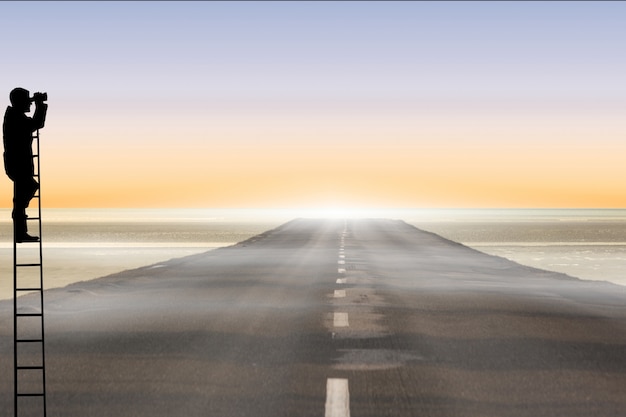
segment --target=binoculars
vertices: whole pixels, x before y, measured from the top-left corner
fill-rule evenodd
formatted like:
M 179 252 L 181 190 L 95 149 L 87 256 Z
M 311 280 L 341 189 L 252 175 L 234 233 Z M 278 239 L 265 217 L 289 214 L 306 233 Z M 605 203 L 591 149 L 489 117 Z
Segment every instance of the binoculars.
M 48 98 L 47 93 L 43 92 L 45 93 L 36 92 L 37 93 L 34 93 L 32 99 L 31 97 L 31 102 L 42 102 L 47 101 Z

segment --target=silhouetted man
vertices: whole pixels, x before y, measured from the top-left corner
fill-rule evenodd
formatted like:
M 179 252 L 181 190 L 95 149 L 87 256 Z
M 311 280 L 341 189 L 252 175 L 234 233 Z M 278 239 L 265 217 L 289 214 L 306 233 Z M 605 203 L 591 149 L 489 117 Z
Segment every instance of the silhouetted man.
M 34 170 L 32 146 L 33 139 L 32 135 L 36 130 L 44 127 L 47 110 L 47 106 L 44 102 L 46 98 L 45 94 L 35 93 L 33 98 L 29 98 L 30 92 L 22 88 L 14 88 L 10 94 L 11 106 L 7 107 L 4 119 L 3 130 L 4 156 L 5 169 L 8 176 L 14 183 L 13 216 L 15 238 L 17 243 L 38 241 L 39 237 L 31 236 L 27 233 L 26 217 L 26 209 L 40 186 L 34 178 Z M 33 100 L 36 106 L 32 119 L 24 114 L 30 112 Z

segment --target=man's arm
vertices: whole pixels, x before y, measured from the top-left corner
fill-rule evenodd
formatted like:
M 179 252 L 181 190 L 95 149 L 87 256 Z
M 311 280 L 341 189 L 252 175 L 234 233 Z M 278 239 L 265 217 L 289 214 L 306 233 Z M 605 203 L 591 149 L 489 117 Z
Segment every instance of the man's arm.
M 31 131 L 35 131 L 44 127 L 47 111 L 47 104 L 42 102 L 35 102 L 35 111 L 33 116 L 32 121 Z

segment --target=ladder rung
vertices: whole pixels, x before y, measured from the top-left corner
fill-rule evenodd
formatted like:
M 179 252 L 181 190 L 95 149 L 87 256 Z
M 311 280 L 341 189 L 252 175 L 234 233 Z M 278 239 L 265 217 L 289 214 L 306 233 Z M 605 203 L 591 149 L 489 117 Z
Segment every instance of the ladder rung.
M 17 366 L 16 369 L 21 370 L 43 370 L 44 368 L 44 367 L 40 365 L 38 366 Z
M 16 396 L 19 397 L 44 397 L 45 395 L 45 393 L 17 393 Z
M 36 220 L 40 220 L 40 217 L 30 217 L 25 220 L 29 221 Z
M 41 266 L 41 263 L 26 263 L 24 264 L 17 264 L 14 266 L 19 267 L 30 267 Z
M 42 313 L 15 313 L 16 317 L 37 317 L 42 316 Z
M 18 339 L 14 341 L 17 343 L 39 343 L 43 342 L 43 339 Z
M 31 288 L 15 288 L 15 291 L 40 291 L 44 290 L 40 287 L 35 287 Z

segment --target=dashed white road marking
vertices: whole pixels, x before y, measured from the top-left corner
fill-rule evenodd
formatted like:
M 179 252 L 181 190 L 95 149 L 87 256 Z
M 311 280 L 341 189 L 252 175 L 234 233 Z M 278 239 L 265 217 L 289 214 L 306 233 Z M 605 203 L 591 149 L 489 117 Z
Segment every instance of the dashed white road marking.
M 349 327 L 348 313 L 344 312 L 335 312 L 333 315 L 333 326 L 336 327 Z
M 346 272 L 346 269 L 344 268 L 338 268 L 338 273 L 343 274 L 347 273 Z
M 334 298 L 345 298 L 346 296 L 346 290 L 334 290 Z
M 338 264 L 341 264 L 342 265 L 346 263 L 345 260 L 340 260 L 342 259 L 338 260 Z
M 345 258 L 345 254 L 340 253 L 339 256 L 339 258 Z
M 328 378 L 326 390 L 325 417 L 350 417 L 349 388 L 348 379 L 334 378 Z
M 346 284 L 347 282 L 347 278 L 338 278 L 336 281 L 337 284 Z

